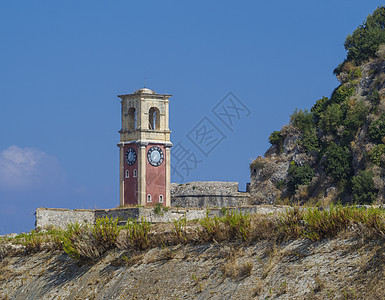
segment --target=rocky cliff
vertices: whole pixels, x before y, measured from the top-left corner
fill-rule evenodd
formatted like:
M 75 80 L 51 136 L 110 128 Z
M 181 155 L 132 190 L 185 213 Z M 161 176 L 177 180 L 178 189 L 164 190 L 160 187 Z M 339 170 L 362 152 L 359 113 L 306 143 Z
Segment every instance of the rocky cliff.
M 381 299 L 384 294 L 384 247 L 383 242 L 375 241 L 363 243 L 361 239 L 350 238 L 346 237 L 314 243 L 307 240 L 293 240 L 278 245 L 270 241 L 262 241 L 248 246 L 237 243 L 210 243 L 202 245 L 180 245 L 171 247 L 157 248 L 140 252 L 112 250 L 96 261 L 76 261 L 60 251 L 50 252 L 42 252 L 31 255 L 17 255 L 4 258 L 0 263 L 0 299 L 182 299 L 314 299 Z
M 296 202 L 315 204 L 328 204 L 335 201 L 363 203 L 383 202 L 385 197 L 385 47 L 385 7 L 379 7 L 353 34 L 348 36 L 345 43 L 347 58 L 335 71 L 340 84 L 333 92 L 331 96 L 317 100 L 310 110 L 296 110 L 291 116 L 289 124 L 271 134 L 269 140 L 272 145 L 263 157 L 259 156 L 250 166 L 251 178 L 250 190 L 253 195 L 254 203 Z

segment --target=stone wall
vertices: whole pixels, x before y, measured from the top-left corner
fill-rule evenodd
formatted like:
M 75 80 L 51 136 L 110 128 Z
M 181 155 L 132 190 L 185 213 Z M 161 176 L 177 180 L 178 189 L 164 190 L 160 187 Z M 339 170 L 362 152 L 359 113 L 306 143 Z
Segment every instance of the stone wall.
M 157 223 L 170 222 L 184 217 L 188 220 L 200 219 L 206 216 L 207 210 L 203 208 L 169 208 L 167 211 L 163 210 L 159 213 L 155 213 L 154 208 L 134 207 L 136 208 L 126 208 L 108 209 L 104 210 L 100 209 L 96 210 L 77 210 L 46 208 L 38 208 L 36 211 L 36 227 L 44 228 L 51 227 L 65 228 L 68 224 L 77 222 L 83 224 L 94 224 L 96 219 L 102 217 L 106 216 L 110 218 L 119 219 L 122 226 L 128 218 L 140 220 L 142 217 L 152 223 Z M 238 211 L 242 213 L 257 214 L 270 214 L 283 211 L 288 208 L 284 206 L 265 206 L 261 205 L 259 206 L 230 207 L 225 210 L 218 208 L 209 209 L 209 216 L 222 216 L 227 210 Z
M 36 208 L 36 227 L 47 228 L 45 227 L 52 226 L 61 228 L 65 228 L 68 224 L 77 222 L 80 223 L 95 224 L 95 215 L 94 210 L 80 209 L 71 210 L 67 209 L 43 208 Z
M 93 210 L 79 209 L 70 210 L 68 209 L 38 208 L 36 211 L 36 227 L 45 228 L 49 226 L 64 228 L 69 224 L 77 222 L 82 223 L 94 224 L 97 218 L 107 217 L 117 219 L 124 224 L 127 219 L 139 219 L 143 217 L 150 222 L 171 222 L 184 216 L 189 220 L 198 219 L 206 216 L 206 209 L 210 208 L 210 216 L 217 215 L 221 215 L 221 208 L 225 207 L 230 209 L 234 209 L 246 213 L 271 213 L 276 212 L 278 208 L 271 206 L 249 206 L 250 202 L 250 194 L 246 192 L 239 192 L 238 187 L 238 182 L 222 182 L 208 181 L 206 182 L 193 182 L 182 184 L 173 183 L 171 186 L 171 207 L 165 210 L 162 210 L 160 214 L 156 214 L 153 207 L 133 207 L 110 209 L 97 209 Z
M 238 182 L 229 182 L 208 181 L 204 182 L 191 182 L 183 184 L 179 184 L 175 183 L 171 184 L 171 207 L 196 207 L 207 208 L 237 206 L 241 206 L 249 204 L 249 193 L 239 192 L 238 187 Z

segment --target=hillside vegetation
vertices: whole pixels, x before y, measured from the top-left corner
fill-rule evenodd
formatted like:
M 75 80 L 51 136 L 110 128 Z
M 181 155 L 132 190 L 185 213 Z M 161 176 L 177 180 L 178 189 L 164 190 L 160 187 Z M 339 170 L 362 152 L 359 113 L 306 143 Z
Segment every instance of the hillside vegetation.
M 272 202 L 276 201 L 327 204 L 334 202 L 368 204 L 375 202 L 383 203 L 385 196 L 384 168 L 385 164 L 385 22 L 385 7 L 380 6 L 353 33 L 346 38 L 345 47 L 348 56 L 334 71 L 340 83 L 330 97 L 322 97 L 308 110 L 296 109 L 290 118 L 290 123 L 278 131 L 274 131 L 269 138 L 272 147 L 266 152 L 265 157 L 259 157 L 250 165 L 252 178 L 251 187 L 258 202 Z

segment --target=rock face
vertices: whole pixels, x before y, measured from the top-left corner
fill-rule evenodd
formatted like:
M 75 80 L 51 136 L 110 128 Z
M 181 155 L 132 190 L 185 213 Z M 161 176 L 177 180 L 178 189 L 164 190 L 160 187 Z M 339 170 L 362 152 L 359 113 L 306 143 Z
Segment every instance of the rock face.
M 313 135 L 307 142 L 316 142 L 315 147 L 309 150 L 302 140 L 310 136 L 305 136 L 306 130 L 305 126 L 296 124 L 293 119 L 278 132 L 280 140 L 275 142 L 266 152 L 263 157 L 259 156 L 250 165 L 250 185 L 251 203 L 255 204 L 264 203 L 272 204 L 278 201 L 290 201 L 303 203 L 310 200 L 314 202 L 327 201 L 328 203 L 339 200 L 346 202 L 358 201 L 353 198 L 352 179 L 365 170 L 373 174 L 374 188 L 355 193 L 365 203 L 371 203 L 374 199 L 365 199 L 365 195 L 375 194 L 375 200 L 381 204 L 385 198 L 385 186 L 384 182 L 385 164 L 385 153 L 379 153 L 376 162 L 371 157 L 371 151 L 376 147 L 380 146 L 385 148 L 385 136 L 380 137 L 376 142 L 370 135 L 370 128 L 373 128 L 374 122 L 385 116 L 385 59 L 383 55 L 357 66 L 348 64 L 337 76 L 341 84 L 333 93 L 330 98 L 321 99 L 312 107 L 312 111 L 305 112 L 312 120 L 311 128 Z M 328 149 L 332 144 L 349 151 L 349 170 L 345 171 L 346 176 L 336 177 L 329 172 L 324 171 L 328 155 Z M 291 163 L 297 166 L 308 166 L 315 172 L 311 180 L 302 186 L 298 184 L 294 193 L 288 191 L 287 184 L 290 179 L 288 171 Z M 376 127 L 381 134 L 385 129 L 381 124 Z
M 284 136 L 282 150 L 276 145 L 271 146 L 266 152 L 264 157 L 259 156 L 250 166 L 250 188 L 251 198 L 254 204 L 266 203 L 271 204 L 275 203 L 277 199 L 281 196 L 282 192 L 279 188 L 279 184 L 285 182 L 287 179 L 289 166 L 291 161 L 295 161 L 299 164 L 304 164 L 310 158 L 302 152 L 297 143 L 298 139 L 300 138 L 301 134 L 295 127 L 289 124 L 284 126 L 281 130 L 281 135 Z
M 35 254 L 0 258 L 0 299 L 233 299 L 382 299 L 384 294 L 384 245 L 380 242 L 362 243 L 360 239 L 335 239 L 317 243 L 306 240 L 289 241 L 279 245 L 264 241 L 248 246 L 233 243 L 177 246 L 166 248 L 157 248 L 142 252 L 110 251 L 101 259 L 91 262 L 76 261 L 61 252 L 42 252 Z

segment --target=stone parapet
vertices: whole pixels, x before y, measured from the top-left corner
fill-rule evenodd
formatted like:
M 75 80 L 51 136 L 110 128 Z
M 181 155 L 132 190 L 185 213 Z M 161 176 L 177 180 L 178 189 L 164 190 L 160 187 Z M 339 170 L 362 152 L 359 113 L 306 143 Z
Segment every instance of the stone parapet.
M 238 182 L 201 181 L 197 182 L 192 182 L 181 184 L 175 183 L 171 184 L 171 207 L 199 207 L 203 208 L 210 207 L 208 208 L 235 206 L 241 206 L 248 205 L 249 203 L 250 194 L 238 190 L 239 186 Z
M 158 214 L 154 208 L 144 207 L 119 208 L 113 209 L 97 209 L 93 210 L 81 209 L 73 209 L 37 208 L 36 213 L 36 228 L 50 228 L 48 227 L 64 228 L 69 224 L 74 223 L 87 224 L 94 225 L 97 218 L 106 217 L 118 219 L 120 224 L 124 224 L 129 219 L 134 219 L 139 220 L 143 218 L 152 223 L 160 223 L 171 222 L 179 219 L 183 217 L 189 220 L 199 219 L 205 217 L 208 212 L 209 217 L 218 216 L 223 216 L 228 210 L 251 214 L 271 214 L 281 212 L 289 208 L 285 206 L 279 206 L 260 205 L 256 206 L 245 206 L 221 208 L 213 208 L 208 210 L 203 208 L 171 208 L 167 210 L 161 210 Z

